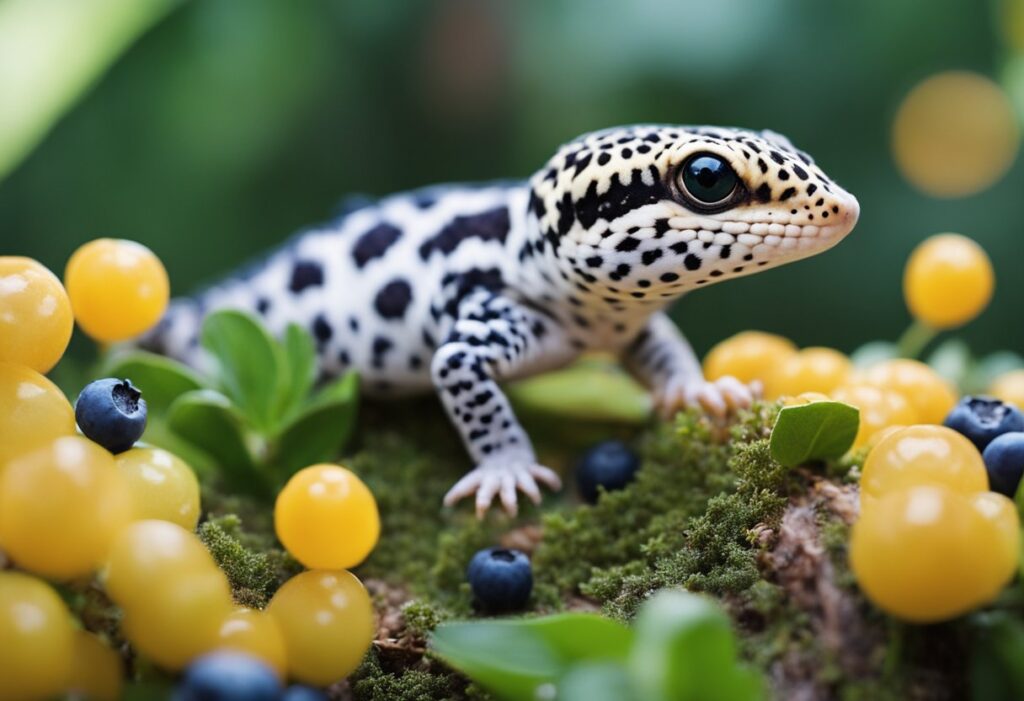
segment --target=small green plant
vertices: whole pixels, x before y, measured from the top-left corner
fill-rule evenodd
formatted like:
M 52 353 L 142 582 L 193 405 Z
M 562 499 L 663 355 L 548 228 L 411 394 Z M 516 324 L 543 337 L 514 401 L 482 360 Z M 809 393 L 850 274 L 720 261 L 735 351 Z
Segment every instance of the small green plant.
M 278 341 L 253 318 L 239 311 L 220 311 L 208 315 L 201 330 L 201 343 L 212 359 L 212 372 L 206 377 L 168 358 L 135 350 L 110 358 L 104 374 L 131 378 L 145 393 L 152 417 L 144 439 L 180 453 L 196 467 L 214 466 L 231 489 L 269 499 L 294 472 L 313 463 L 334 459 L 353 433 L 358 403 L 358 377 L 352 372 L 318 389 L 314 388 L 316 373 L 314 342 L 306 331 L 293 323 Z
M 570 701 L 753 701 L 763 697 L 762 682 L 756 674 L 738 663 L 729 617 L 708 599 L 681 590 L 664 590 L 643 605 L 632 628 L 598 615 L 571 613 L 535 619 L 447 623 L 440 626 L 430 639 L 430 647 L 444 660 L 499 697 L 511 701 L 535 701 L 539 699 Z
M 785 407 L 780 410 L 771 434 L 770 449 L 772 458 L 785 467 L 794 467 L 813 460 L 838 459 L 850 449 L 857 435 L 860 419 L 860 411 L 855 407 L 838 401 L 816 401 L 805 404 Z

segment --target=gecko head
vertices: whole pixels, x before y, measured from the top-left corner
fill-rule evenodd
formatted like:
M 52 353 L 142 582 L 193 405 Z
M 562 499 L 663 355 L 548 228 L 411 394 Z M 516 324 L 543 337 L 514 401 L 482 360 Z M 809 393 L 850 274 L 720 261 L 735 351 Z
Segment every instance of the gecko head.
M 834 246 L 852 230 L 860 213 L 857 200 L 823 173 L 807 155 L 794 147 L 786 138 L 772 132 L 708 127 L 638 126 L 591 133 L 565 145 L 531 181 L 530 208 L 543 238 L 541 249 L 549 247 L 563 276 L 606 299 L 656 301 L 676 296 L 693 289 L 815 255 Z

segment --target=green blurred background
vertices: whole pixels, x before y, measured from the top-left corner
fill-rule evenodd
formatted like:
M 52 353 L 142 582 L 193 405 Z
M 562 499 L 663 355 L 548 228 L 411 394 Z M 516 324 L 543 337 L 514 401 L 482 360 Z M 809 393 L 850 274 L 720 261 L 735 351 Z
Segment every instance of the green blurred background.
M 527 177 L 564 141 L 584 131 L 630 122 L 706 123 L 768 128 L 784 133 L 861 200 L 862 220 L 848 240 L 824 256 L 698 292 L 678 304 L 675 313 L 699 350 L 741 329 L 758 328 L 786 334 L 802 345 L 831 345 L 848 351 L 873 338 L 896 338 L 909 321 L 899 288 L 902 266 L 913 245 L 932 233 L 954 230 L 979 240 L 995 261 L 998 288 L 991 308 L 959 334 L 979 352 L 1005 348 L 1024 352 L 1022 241 L 1024 234 L 1024 166 L 1019 162 L 994 186 L 972 197 L 942 200 L 919 193 L 899 175 L 890 152 L 890 130 L 899 102 L 916 83 L 939 70 L 970 69 L 1001 81 L 1011 93 L 1024 87 L 1005 82 L 1011 55 L 1006 6 L 970 0 L 631 0 L 533 0 L 517 2 L 470 0 L 343 2 L 339 0 L 132 0 L 152 10 L 137 41 L 127 30 L 122 54 L 107 46 L 110 62 L 60 114 L 53 127 L 0 182 L 0 252 L 33 256 L 59 272 L 75 246 L 99 235 L 132 238 L 147 244 L 166 262 L 176 295 L 187 293 L 303 227 L 328 217 L 346 193 L 377 195 L 437 182 Z M 58 76 L 75 66 L 77 44 L 109 42 L 110 17 L 70 22 L 61 60 L 43 67 Z M 122 11 L 124 1 L 67 0 Z M 16 99 L 0 92 L 0 125 Z M 45 39 L 54 24 L 44 18 L 37 29 Z M 32 52 L 20 51 L 15 58 L 31 63 Z

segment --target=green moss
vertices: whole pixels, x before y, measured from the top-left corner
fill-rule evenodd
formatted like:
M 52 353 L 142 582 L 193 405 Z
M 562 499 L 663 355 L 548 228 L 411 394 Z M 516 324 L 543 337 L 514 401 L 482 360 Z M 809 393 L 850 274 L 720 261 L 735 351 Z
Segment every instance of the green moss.
M 777 519 L 785 502 L 788 472 L 770 457 L 766 437 L 777 410 L 775 405 L 759 405 L 729 431 L 729 441 L 717 440 L 711 425 L 693 413 L 680 415 L 675 425 L 658 426 L 642 446 L 644 465 L 634 485 L 622 491 L 603 495 L 597 505 L 545 518 L 545 539 L 535 558 L 539 580 L 568 593 L 577 590 L 601 602 L 612 615 L 628 618 L 652 591 L 673 585 L 719 593 L 743 591 L 759 580 L 755 547 L 751 541 L 751 528 Z
M 484 700 L 490 698 L 474 688 L 463 678 L 426 661 L 417 668 L 389 670 L 385 669 L 379 654 L 373 650 L 366 658 L 360 667 L 349 679 L 353 700 L 358 701 L 456 701 Z
M 451 612 L 437 605 L 421 600 L 415 599 L 406 603 L 402 608 L 402 613 L 409 631 L 418 638 L 425 638 L 444 621 L 453 617 Z
M 243 532 L 240 518 L 232 513 L 205 521 L 199 528 L 199 536 L 228 577 L 236 602 L 252 608 L 263 608 L 280 584 L 301 570 L 301 566 L 285 552 L 269 544 L 271 540 L 268 536 Z

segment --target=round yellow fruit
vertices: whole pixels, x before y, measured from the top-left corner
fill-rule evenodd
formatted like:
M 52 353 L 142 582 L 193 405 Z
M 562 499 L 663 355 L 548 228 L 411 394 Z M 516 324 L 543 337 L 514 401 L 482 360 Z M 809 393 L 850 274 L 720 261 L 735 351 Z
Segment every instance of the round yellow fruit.
M 956 492 L 969 495 L 987 490 L 989 486 L 987 474 L 981 455 L 970 441 L 954 430 L 942 426 L 926 425 L 915 425 L 895 431 L 877 444 L 866 459 L 860 481 L 862 493 L 877 497 L 923 484 L 937 484 Z
M 283 679 L 287 673 L 287 661 L 284 640 L 276 622 L 268 613 L 244 608 L 235 611 L 226 617 L 219 628 L 217 648 L 234 650 L 248 654 L 261 660 L 269 666 Z
M 146 331 L 157 323 L 166 309 L 169 299 L 169 281 L 165 268 L 158 258 L 146 246 L 130 241 L 104 238 L 95 240 L 80 247 L 71 257 L 65 270 L 65 283 L 76 321 L 89 336 L 100 342 L 116 342 L 134 337 Z
M 867 369 L 862 375 L 861 382 L 900 393 L 911 405 L 915 411 L 918 423 L 941 424 L 957 402 L 957 393 L 953 387 L 929 366 L 919 361 L 907 359 L 894 359 L 879 363 Z
M 279 540 L 292 555 L 308 568 L 330 570 L 351 568 L 361 563 L 376 545 L 380 532 L 380 521 L 376 501 L 367 486 L 352 472 L 336 465 L 321 464 L 305 468 L 294 475 L 277 497 L 274 514 L 275 528 Z
M 853 526 L 850 545 L 850 563 L 860 587 L 875 604 L 892 615 L 907 621 L 922 623 L 942 621 L 967 612 L 993 599 L 1008 580 L 1003 552 L 1005 548 L 996 526 L 973 506 L 969 497 L 932 483 L 889 493 L 873 501 Z
M 911 255 L 905 268 L 903 282 L 904 297 L 911 314 L 922 323 L 934 329 L 949 329 L 963 325 L 978 316 L 988 304 L 992 297 L 995 283 L 992 265 L 985 251 L 976 243 L 967 237 L 952 233 L 933 236 L 918 245 Z
M 79 630 L 75 633 L 74 644 L 73 661 L 67 688 L 78 697 L 93 701 L 118 701 L 121 697 L 124 673 L 122 660 L 119 654 L 91 633 Z
M 41 581 L 28 575 L 11 571 L 0 572 L 0 697 L 3 701 L 25 699 L 45 699 L 57 696 L 64 689 L 71 669 L 74 646 L 74 630 L 70 614 L 62 600 L 53 589 Z
M 94 443 L 80 436 L 63 436 L 10 462 L 0 477 L 0 541 L 11 558 L 19 567 L 47 577 L 65 579 L 86 575 L 98 567 L 106 556 L 114 538 L 132 519 L 131 495 L 110 454 Z
M 981 492 L 971 496 L 971 502 L 976 511 L 982 515 L 993 526 L 993 537 L 990 543 L 986 543 L 985 547 L 990 549 L 993 560 L 993 567 L 1002 581 L 1008 581 L 1017 570 L 1021 549 L 1021 527 L 1018 511 L 1013 501 L 1002 494 L 991 492 Z
M 117 465 L 132 493 L 135 517 L 142 519 L 158 519 L 173 522 L 189 530 L 195 529 L 200 513 L 200 490 L 198 481 L 192 469 L 178 457 L 163 449 L 147 447 L 135 447 L 116 456 Z
M 989 389 L 989 394 L 1005 402 L 1013 404 L 1019 408 L 1024 409 L 1024 370 L 1015 370 L 1003 374 L 996 378 Z
M 41 373 L 47 373 L 62 357 L 71 337 L 73 326 L 73 318 L 67 293 L 58 278 L 46 268 L 31 258 L 0 256 L 0 360 L 27 366 Z
M 809 392 L 829 394 L 838 387 L 846 383 L 852 372 L 852 364 L 846 356 L 836 350 L 820 347 L 810 347 L 784 358 L 766 380 L 765 385 L 766 398 L 775 399 L 785 396 L 794 396 Z
M 745 383 L 757 380 L 764 380 L 781 361 L 797 352 L 796 346 L 786 338 L 776 335 L 758 331 L 746 331 L 735 335 L 719 343 L 711 349 L 705 357 L 703 365 L 705 377 L 709 380 L 715 380 L 725 376 L 732 376 Z
M 369 595 L 356 577 L 347 571 L 308 571 L 295 576 L 280 588 L 267 607 L 267 611 L 275 620 L 284 638 L 290 676 L 302 683 L 317 686 L 325 686 L 341 680 L 357 668 L 371 644 L 375 633 L 375 618 Z
M 62 392 L 49 380 L 37 372 L 24 366 L 0 361 L 0 472 L 7 462 L 19 455 L 50 443 L 57 437 L 74 435 L 76 431 L 74 410 Z
M 917 420 L 916 412 L 902 394 L 875 386 L 859 384 L 857 385 L 848 385 L 835 389 L 832 394 L 832 399 L 857 407 L 860 411 L 860 422 L 858 432 L 854 442 L 854 448 L 866 445 L 874 435 L 891 426 L 914 424 Z

